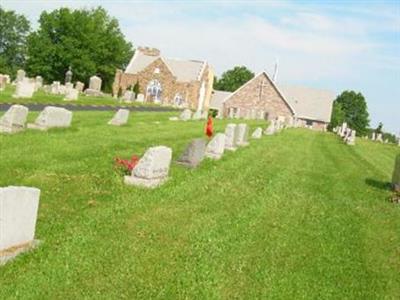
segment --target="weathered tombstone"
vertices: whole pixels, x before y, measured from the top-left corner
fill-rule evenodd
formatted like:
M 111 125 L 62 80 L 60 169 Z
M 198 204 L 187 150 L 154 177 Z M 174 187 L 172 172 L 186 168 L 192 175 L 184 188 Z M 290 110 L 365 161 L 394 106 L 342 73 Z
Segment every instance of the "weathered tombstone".
M 79 81 L 78 80 L 75 84 L 75 89 L 78 90 L 79 93 L 82 93 L 84 88 L 84 83 L 83 83 Z
M 67 88 L 65 94 L 65 96 L 63 100 L 66 101 L 73 101 L 78 99 L 79 91 L 73 88 Z
M 43 78 L 40 76 L 36 76 L 35 81 L 35 91 L 36 91 L 42 87 L 43 85 Z
M 178 164 L 181 164 L 188 167 L 193 168 L 197 167 L 203 159 L 205 154 L 206 145 L 206 141 L 205 140 L 201 138 L 197 138 L 197 139 L 192 140 L 183 153 L 179 158 L 177 161 Z
M 273 120 L 271 120 L 269 126 L 265 129 L 264 134 L 267 135 L 271 135 L 275 134 L 275 121 Z
M 101 78 L 96 76 L 92 76 L 91 78 L 90 76 L 89 87 L 89 88 L 85 90 L 85 94 L 87 95 L 94 96 L 102 96 L 101 88 L 102 82 Z
M 65 84 L 66 93 L 69 89 L 73 89 L 73 83 L 69 82 Z
M 12 105 L 7 111 L 0 119 L 0 132 L 5 133 L 15 133 L 21 131 L 25 128 L 26 119 L 29 111 L 27 107 L 20 105 Z
M 154 188 L 164 183 L 168 179 L 168 175 L 172 156 L 172 151 L 170 148 L 163 146 L 158 146 L 149 148 L 132 171 L 131 176 L 125 176 L 124 180 L 125 184 L 139 186 L 149 188 Z
M 13 98 L 30 98 L 32 97 L 35 90 L 35 83 L 33 82 L 28 78 L 24 78 L 16 83 L 16 87 L 15 92 L 13 95 Z
M 60 94 L 60 82 L 58 81 L 53 81 L 53 83 L 51 85 L 50 93 L 53 94 Z
M 72 117 L 72 112 L 64 108 L 49 106 L 47 106 L 39 115 L 35 121 L 35 123 L 28 123 L 28 128 L 32 129 L 45 130 L 52 128 L 59 128 L 68 127 L 71 125 Z
M 342 139 L 346 134 L 347 130 L 347 124 L 345 121 L 343 124 L 342 122 L 341 131 L 341 135 Z
M 137 97 L 136 101 L 139 102 L 144 102 L 144 94 L 139 93 L 137 96 Z
M 192 113 L 190 109 L 186 109 L 180 114 L 179 119 L 185 121 L 186 121 L 191 119 Z
M 128 122 L 130 111 L 127 109 L 120 109 L 115 113 L 114 117 L 107 123 L 110 125 L 120 126 L 125 124 Z
M 26 74 L 24 70 L 20 69 L 17 72 L 16 82 L 22 81 L 25 78 Z
M 122 99 L 123 99 L 124 102 L 126 102 L 130 103 L 134 101 L 135 99 L 135 93 L 133 91 L 127 90 L 124 94 Z
M 395 164 L 394 169 L 392 176 L 392 184 L 395 191 L 400 192 L 400 154 L 398 154 L 395 160 Z
M 236 129 L 237 125 L 235 124 L 229 124 L 226 126 L 225 133 L 225 149 L 227 150 L 234 151 L 237 149 L 236 140 L 236 136 L 237 132 Z
M 9 186 L 9 187 L 0 188 L 0 265 L 4 264 L 9 260 L 13 258 L 20 253 L 26 251 L 35 246 L 35 241 L 34 241 L 37 216 L 39 204 L 40 192 L 38 188 Z
M 257 127 L 252 134 L 252 138 L 255 139 L 260 139 L 262 136 L 262 129 L 261 127 Z
M 346 143 L 349 145 L 355 145 L 356 135 L 356 130 L 350 130 L 350 134 L 348 136 L 346 140 Z
M 373 131 L 371 140 L 374 141 L 376 140 L 376 133 L 374 132 Z
M 224 152 L 225 146 L 225 134 L 221 133 L 217 133 L 208 144 L 206 147 L 205 154 L 206 157 L 217 160 L 221 158 Z
M 376 140 L 381 143 L 383 143 L 383 138 L 382 133 L 378 133 L 377 136 Z
M 236 128 L 237 133 L 236 134 L 236 145 L 239 146 L 247 146 L 249 145 L 248 140 L 248 134 L 249 128 L 248 130 L 248 125 L 244 123 L 240 123 L 242 124 L 238 124 Z

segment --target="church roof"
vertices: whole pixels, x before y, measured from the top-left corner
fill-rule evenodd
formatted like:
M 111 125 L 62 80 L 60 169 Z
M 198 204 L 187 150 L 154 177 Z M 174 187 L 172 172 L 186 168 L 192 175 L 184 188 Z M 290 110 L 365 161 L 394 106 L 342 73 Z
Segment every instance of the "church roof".
M 335 98 L 335 94 L 331 91 L 300 86 L 280 85 L 280 89 L 285 96 L 288 101 L 294 108 L 296 112 L 296 117 L 307 119 L 321 121 L 328 123 L 330 122 L 332 107 L 333 102 Z
M 144 69 L 160 57 L 164 63 L 165 63 L 171 72 L 177 79 L 177 81 L 184 82 L 188 82 L 193 81 L 200 80 L 206 65 L 206 61 L 189 60 L 175 59 L 162 57 L 161 55 L 148 55 L 143 52 L 138 48 L 126 69 L 124 73 L 136 74 Z
M 223 104 L 228 97 L 232 94 L 231 92 L 223 91 L 213 90 L 210 102 L 210 108 L 221 110 L 223 109 Z

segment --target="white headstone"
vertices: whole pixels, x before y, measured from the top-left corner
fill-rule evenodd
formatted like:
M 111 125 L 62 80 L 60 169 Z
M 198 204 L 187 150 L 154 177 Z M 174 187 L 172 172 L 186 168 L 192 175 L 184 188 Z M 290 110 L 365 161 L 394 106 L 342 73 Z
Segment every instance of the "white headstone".
M 24 78 L 16 83 L 16 88 L 13 98 L 30 98 L 32 97 L 35 90 L 35 82 L 32 81 L 28 78 Z
M 144 94 L 139 93 L 137 96 L 137 97 L 136 101 L 139 102 L 144 102 Z
M 355 145 L 356 137 L 356 130 L 350 130 L 350 134 L 348 136 L 346 140 L 346 143 L 349 145 Z
M 225 148 L 225 134 L 221 133 L 217 133 L 208 144 L 206 147 L 205 156 L 209 158 L 217 160 L 221 158 L 224 152 Z
M 262 136 L 262 129 L 261 127 L 257 127 L 252 134 L 252 138 L 255 139 L 260 139 Z
M 163 146 L 158 146 L 149 148 L 133 170 L 131 176 L 125 176 L 124 180 L 126 184 L 131 185 L 139 186 L 149 188 L 154 188 L 164 183 L 168 178 L 169 170 L 172 157 L 172 151 L 170 148 Z
M 20 105 L 12 105 L 7 111 L 0 119 L 0 132 L 7 133 L 13 133 L 18 132 L 24 129 L 25 127 L 26 119 L 29 111 L 27 107 Z
M 246 146 L 249 144 L 248 141 L 248 134 L 249 128 L 248 130 L 248 125 L 244 123 L 240 123 L 242 124 L 238 124 L 236 128 L 237 133 L 236 134 L 236 145 L 239 146 Z
M 73 88 L 70 88 L 70 87 L 66 89 L 65 98 L 64 96 L 64 101 L 72 101 L 77 100 L 79 95 L 79 91 Z
M 135 99 L 135 93 L 132 91 L 128 90 L 124 92 L 123 98 L 124 102 L 128 102 L 129 103 L 134 101 Z
M 50 93 L 53 94 L 60 94 L 60 82 L 58 81 L 53 81 L 52 85 L 51 83 L 51 88 Z
M 236 136 L 237 132 L 236 129 L 237 125 L 235 124 L 229 124 L 226 126 L 225 133 L 225 149 L 227 150 L 234 151 L 237 149 L 236 140 Z
M 40 76 L 36 76 L 35 81 L 35 91 L 36 91 L 42 87 L 43 85 L 43 78 Z
M 89 88 L 85 90 L 85 94 L 91 96 L 102 96 L 101 88 L 102 82 L 101 78 L 97 76 L 92 76 L 91 78 L 90 76 L 89 87 Z
M 373 131 L 371 140 L 374 141 L 376 140 L 376 133 L 374 132 Z
M 78 80 L 75 84 L 75 89 L 78 90 L 79 93 L 82 93 L 84 88 L 84 83 L 83 83 L 79 81 Z
M 264 133 L 266 135 L 271 135 L 275 134 L 275 121 L 273 120 L 271 120 L 269 125 L 266 129 Z
M 115 113 L 114 117 L 107 123 L 110 125 L 120 126 L 125 124 L 128 122 L 130 111 L 127 109 L 120 109 Z
M 50 128 L 67 127 L 71 126 L 72 116 L 72 112 L 64 108 L 49 106 L 47 106 L 39 115 L 33 124 L 31 123 L 28 124 L 28 128 L 33 129 L 46 130 Z
M 379 142 L 383 143 L 383 138 L 382 133 L 378 133 L 377 136 L 376 140 Z
M 8 258 L 14 253 L 19 251 L 23 248 L 31 247 L 34 241 L 37 216 L 39 204 L 40 192 L 38 188 L 9 186 L 9 187 L 0 188 L 0 264 L 5 263 Z
M 25 78 L 26 74 L 24 70 L 21 69 L 17 71 L 17 75 L 16 82 L 17 82 L 21 81 Z
M 179 119 L 185 121 L 186 121 L 191 119 L 192 113 L 190 109 L 186 109 L 180 114 Z

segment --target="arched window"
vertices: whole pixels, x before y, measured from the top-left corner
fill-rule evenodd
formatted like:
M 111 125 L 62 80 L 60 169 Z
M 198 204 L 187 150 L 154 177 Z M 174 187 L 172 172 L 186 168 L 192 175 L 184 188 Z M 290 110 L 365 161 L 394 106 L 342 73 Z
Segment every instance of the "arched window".
M 151 96 L 152 97 L 154 101 L 160 101 L 161 94 L 162 92 L 162 88 L 160 82 L 157 80 L 151 80 L 147 86 L 147 94 Z
M 179 93 L 177 93 L 174 98 L 174 105 L 180 107 L 184 106 L 185 101 L 181 94 Z

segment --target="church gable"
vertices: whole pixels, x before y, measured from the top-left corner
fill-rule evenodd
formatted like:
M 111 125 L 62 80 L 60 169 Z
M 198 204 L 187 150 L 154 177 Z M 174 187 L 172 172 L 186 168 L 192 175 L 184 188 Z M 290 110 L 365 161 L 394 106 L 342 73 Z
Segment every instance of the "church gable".
M 234 115 L 237 117 L 251 117 L 255 114 L 259 115 L 261 113 L 270 119 L 278 117 L 284 117 L 286 118 L 294 116 L 294 112 L 278 89 L 265 72 L 262 72 L 237 90 L 225 101 L 224 108 L 224 112 L 226 116 L 230 115 Z

